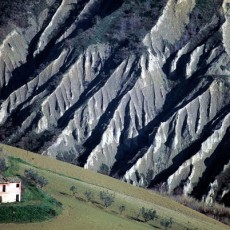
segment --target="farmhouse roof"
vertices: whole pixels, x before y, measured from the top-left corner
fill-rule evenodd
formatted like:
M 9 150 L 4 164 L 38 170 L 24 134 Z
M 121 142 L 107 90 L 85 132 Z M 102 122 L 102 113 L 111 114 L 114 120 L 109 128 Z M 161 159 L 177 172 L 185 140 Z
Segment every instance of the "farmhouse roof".
M 5 177 L 1 175 L 0 176 L 0 184 L 9 183 L 20 183 L 21 182 L 20 178 L 16 177 Z

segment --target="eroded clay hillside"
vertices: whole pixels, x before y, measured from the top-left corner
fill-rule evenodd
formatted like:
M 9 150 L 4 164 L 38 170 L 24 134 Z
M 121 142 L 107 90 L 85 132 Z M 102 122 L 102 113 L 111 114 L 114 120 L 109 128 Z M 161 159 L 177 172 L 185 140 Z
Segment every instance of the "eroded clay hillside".
M 13 3 L 3 0 L 0 4 L 1 13 L 0 22 L 0 37 L 1 41 L 0 52 L 0 138 L 2 142 L 34 151 L 97 171 L 102 170 L 112 176 L 131 183 L 147 187 L 161 186 L 171 192 L 191 194 L 199 198 L 206 197 L 207 201 L 213 198 L 230 205 L 230 81 L 230 1 L 216 0 L 89 0 L 52 0 L 24 1 L 18 0 Z

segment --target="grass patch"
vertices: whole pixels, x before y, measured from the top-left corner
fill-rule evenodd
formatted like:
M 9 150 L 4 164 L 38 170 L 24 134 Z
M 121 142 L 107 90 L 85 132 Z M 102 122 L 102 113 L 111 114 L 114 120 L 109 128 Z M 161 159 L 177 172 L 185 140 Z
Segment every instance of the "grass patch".
M 14 162 L 17 163 L 22 163 L 28 165 L 32 165 L 26 161 L 21 159 L 21 158 L 11 156 L 7 157 Z
M 55 199 L 50 196 L 42 190 L 37 188 L 36 186 L 30 186 L 32 185 L 28 186 L 27 186 L 23 192 L 22 197 L 22 202 L 38 201 L 43 202 L 44 202 L 50 205 L 50 204 L 56 206 L 60 207 L 61 205 L 62 204 Z
M 14 222 L 19 223 L 36 222 L 43 221 L 50 219 L 54 217 L 58 214 L 55 209 L 48 205 L 40 204 L 42 205 L 36 205 L 16 206 L 8 206 L 4 205 L 0 206 L 0 223 L 10 223 Z

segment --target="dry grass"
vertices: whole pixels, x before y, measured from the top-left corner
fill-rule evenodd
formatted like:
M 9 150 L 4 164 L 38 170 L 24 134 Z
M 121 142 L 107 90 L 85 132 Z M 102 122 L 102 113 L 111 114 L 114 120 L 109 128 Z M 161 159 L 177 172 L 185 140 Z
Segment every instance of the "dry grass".
M 217 203 L 210 205 L 205 204 L 207 203 L 201 202 L 191 197 L 179 196 L 171 196 L 171 198 L 180 203 L 190 208 L 206 215 L 219 221 L 228 225 L 230 225 L 230 208 L 227 208 Z
M 13 156 L 21 158 L 37 168 L 40 174 L 46 177 L 49 181 L 47 188 L 47 192 L 64 204 L 64 210 L 62 214 L 52 221 L 38 224 L 18 225 L 2 225 L 0 228 L 5 227 L 9 230 L 15 228 L 24 230 L 37 229 L 81 229 L 80 226 L 84 229 L 152 229 L 149 225 L 125 218 L 115 214 L 122 203 L 127 206 L 126 216 L 133 216 L 142 206 L 156 210 L 158 215 L 167 218 L 172 217 L 175 223 L 173 229 L 177 230 L 186 228 L 193 229 L 197 228 L 200 229 L 214 230 L 229 229 L 229 227 L 221 223 L 206 216 L 158 194 L 154 192 L 150 191 L 130 185 L 109 177 L 53 159 L 8 146 L 4 146 L 4 151 Z M 73 202 L 73 198 L 69 189 L 71 185 L 76 185 L 79 189 L 79 193 L 84 194 L 85 189 L 91 189 L 95 194 L 104 189 L 115 192 L 116 200 L 110 212 L 106 212 L 93 204 L 79 201 Z M 21 164 L 25 169 L 32 166 Z M 81 199 L 85 199 L 82 195 Z

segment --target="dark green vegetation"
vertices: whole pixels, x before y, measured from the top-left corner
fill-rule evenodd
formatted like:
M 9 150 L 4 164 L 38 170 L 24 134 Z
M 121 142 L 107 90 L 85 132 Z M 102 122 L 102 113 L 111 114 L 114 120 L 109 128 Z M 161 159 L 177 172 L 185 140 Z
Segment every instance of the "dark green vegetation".
M 9 223 L 16 222 L 21 223 L 26 222 L 24 223 L 30 222 L 43 221 L 52 218 L 57 215 L 57 214 L 54 209 L 53 209 L 48 205 L 31 205 L 19 206 L 15 206 L 11 205 L 11 206 L 2 205 L 1 207 L 0 205 L 0 223 Z
M 57 201 L 42 190 L 43 187 L 48 184 L 47 180 L 36 172 L 31 169 L 25 171 L 25 177 L 21 177 L 22 181 L 22 197 L 21 202 L 17 203 L 12 203 L 0 204 L 0 223 L 19 223 L 38 222 L 48 220 L 58 215 L 61 211 L 61 203 Z M 20 176 L 19 173 L 20 168 L 18 164 L 22 162 L 20 159 L 11 157 L 0 158 L 0 162 L 8 162 L 7 167 L 3 163 L 4 167 L 4 175 L 11 176 Z M 5 161 L 1 160 L 4 159 Z

